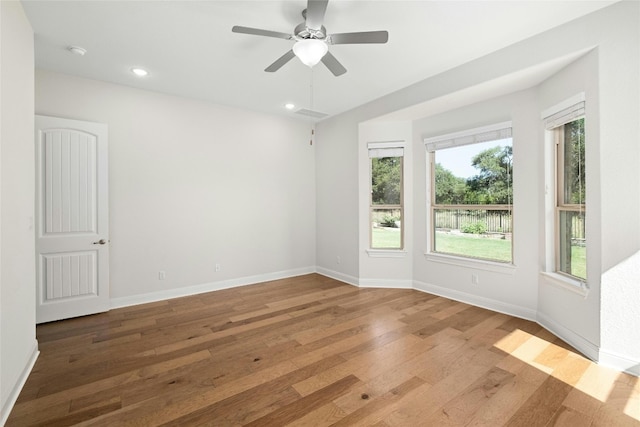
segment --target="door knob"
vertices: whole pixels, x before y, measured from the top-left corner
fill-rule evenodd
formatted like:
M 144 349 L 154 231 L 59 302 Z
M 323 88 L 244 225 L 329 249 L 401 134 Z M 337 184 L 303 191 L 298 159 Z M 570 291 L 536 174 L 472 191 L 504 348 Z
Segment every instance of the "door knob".
M 99 244 L 99 245 L 103 245 L 107 243 L 108 242 L 104 239 L 100 239 L 99 241 L 95 242 L 93 242 L 94 245 Z

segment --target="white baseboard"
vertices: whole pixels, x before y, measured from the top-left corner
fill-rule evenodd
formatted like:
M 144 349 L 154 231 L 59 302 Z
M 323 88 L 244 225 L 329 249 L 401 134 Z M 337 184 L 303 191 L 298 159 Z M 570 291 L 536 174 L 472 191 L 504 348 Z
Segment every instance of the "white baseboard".
M 532 321 L 536 321 L 536 311 L 528 308 L 519 306 L 488 298 L 430 284 L 413 280 L 413 289 L 440 296 L 502 313 Z
M 625 372 L 640 378 L 640 360 L 634 360 L 627 357 L 611 351 L 605 350 L 601 348 L 599 352 L 599 356 L 598 363 L 605 366 L 621 371 Z
M 366 288 L 385 288 L 408 289 L 412 289 L 413 282 L 409 280 L 379 279 L 361 279 L 348 275 L 321 267 L 316 267 L 316 272 L 324 276 L 355 286 Z
M 316 273 L 354 286 L 360 286 L 359 279 L 355 277 L 331 270 L 321 267 L 316 267 Z
M 376 288 L 399 289 L 413 289 L 413 280 L 404 280 L 382 279 L 360 279 L 359 282 L 360 287 L 367 288 Z
M 131 306 L 193 295 L 236 287 L 299 276 L 316 272 L 316 267 L 306 267 L 302 268 L 244 277 L 184 287 L 137 295 L 116 298 L 112 298 L 110 305 L 111 309 Z
M 587 357 L 593 361 L 599 361 L 599 350 L 598 346 L 571 330 L 559 324 L 543 313 L 538 312 L 536 322 L 575 348 Z
M 16 383 L 9 394 L 6 401 L 2 406 L 0 413 L 0 426 L 4 426 L 18 398 L 20 393 L 26 382 L 32 370 L 39 355 L 38 345 L 37 341 L 34 340 L 32 351 L 28 360 Z

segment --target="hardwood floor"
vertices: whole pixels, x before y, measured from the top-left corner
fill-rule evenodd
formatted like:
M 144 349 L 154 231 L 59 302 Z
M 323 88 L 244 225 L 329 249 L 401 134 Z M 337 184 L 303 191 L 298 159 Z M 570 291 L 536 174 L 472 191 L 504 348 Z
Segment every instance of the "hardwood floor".
M 640 383 L 638 378 L 596 366 L 538 324 L 413 290 L 360 289 L 316 274 L 114 310 L 107 313 L 41 325 L 36 328 L 41 354 L 9 418 L 7 426 L 119 425 L 300 426 L 325 425 L 348 426 L 640 426 Z

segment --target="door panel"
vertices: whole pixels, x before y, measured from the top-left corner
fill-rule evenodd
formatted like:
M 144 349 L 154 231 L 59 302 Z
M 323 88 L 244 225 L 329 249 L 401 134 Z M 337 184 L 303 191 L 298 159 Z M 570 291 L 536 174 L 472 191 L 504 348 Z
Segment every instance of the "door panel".
M 38 252 L 37 275 L 37 323 L 45 322 L 101 312 L 109 309 L 109 265 L 108 194 L 107 127 L 103 124 L 41 116 L 36 116 L 37 198 L 37 229 L 36 248 Z
M 82 253 L 48 254 L 41 255 L 42 259 L 43 277 L 46 281 L 45 286 L 46 291 L 44 301 L 50 301 L 62 298 L 84 296 L 88 296 L 93 297 L 98 295 L 97 280 L 97 258 L 95 252 L 86 252 Z
M 97 142 L 96 136 L 82 132 L 66 130 L 45 130 L 41 132 L 44 139 L 42 148 L 45 161 L 44 182 L 44 235 L 55 233 L 83 232 L 96 233 L 97 214 L 95 193 L 96 189 L 96 181 L 95 166 L 97 162 L 96 146 Z

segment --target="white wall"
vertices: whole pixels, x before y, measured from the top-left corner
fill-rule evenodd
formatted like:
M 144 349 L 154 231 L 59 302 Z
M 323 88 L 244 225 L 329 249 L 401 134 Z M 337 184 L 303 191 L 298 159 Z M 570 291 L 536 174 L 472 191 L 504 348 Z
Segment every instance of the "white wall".
M 414 192 L 413 165 L 411 161 L 414 157 L 412 139 L 412 121 L 403 122 L 372 122 L 360 124 L 359 131 L 358 157 L 359 185 L 359 214 L 358 219 L 359 241 L 359 282 L 360 286 L 377 287 L 384 287 L 411 288 L 413 283 L 412 267 L 413 261 L 413 230 Z M 367 144 L 371 142 L 390 142 L 392 141 L 404 143 L 403 180 L 403 194 L 404 214 L 402 220 L 402 226 L 404 230 L 404 247 L 402 251 L 370 250 L 370 213 L 369 209 L 370 197 L 370 160 L 368 154 Z
M 4 422 L 37 356 L 37 343 L 35 337 L 35 257 L 33 223 L 35 184 L 34 160 L 33 99 L 34 91 L 33 82 L 34 64 L 33 33 L 18 1 L 1 1 L 0 7 L 0 218 L 0 425 Z
M 601 144 L 598 69 L 598 50 L 596 49 L 541 84 L 538 90 L 538 118 L 543 111 L 580 93 L 584 93 L 586 106 L 585 130 L 586 136 L 586 199 L 587 219 L 586 223 L 587 251 L 587 272 L 589 291 L 584 294 L 576 291 L 570 287 L 565 288 L 558 286 L 547 276 L 540 276 L 538 318 L 542 324 L 559 333 L 564 327 L 570 335 L 574 345 L 584 348 L 590 348 L 589 357 L 597 358 L 601 335 L 600 322 L 601 255 L 602 251 L 601 228 L 601 173 L 600 160 Z M 545 208 L 549 209 L 554 204 L 550 193 L 547 204 L 541 197 L 537 214 L 541 233 L 552 237 L 546 244 L 542 239 L 539 243 L 540 264 L 551 272 L 553 263 L 553 213 L 549 212 L 545 219 Z M 541 157 L 545 157 L 542 148 L 547 144 L 547 159 L 540 163 L 540 168 L 547 168 L 546 180 L 541 176 L 541 189 L 546 184 L 552 189 L 554 185 L 553 156 L 553 141 L 548 141 L 539 145 Z M 548 228 L 545 233 L 545 220 Z
M 609 23 L 607 33 L 599 42 L 599 75 L 600 153 L 600 187 L 601 225 L 600 236 L 602 244 L 601 255 L 601 345 L 600 358 L 604 363 L 625 367 L 640 377 L 640 188 L 640 2 L 631 2 L 620 8 L 622 13 L 617 13 L 613 10 L 603 10 L 602 20 Z
M 580 28 L 579 37 L 596 46 L 597 50 L 541 85 L 540 92 L 540 103 L 542 110 L 581 90 L 586 95 L 587 179 L 587 250 L 589 294 L 585 298 L 554 287 L 541 280 L 539 312 L 553 323 L 587 339 L 599 348 L 600 362 L 640 375 L 640 220 L 640 143 L 640 46 L 640 3 L 626 2 L 605 9 L 585 22 L 588 26 Z M 593 338 L 593 330 L 599 330 L 598 338 Z
M 538 236 L 537 211 L 538 202 L 535 195 L 539 194 L 538 179 L 539 171 L 538 138 L 539 116 L 535 103 L 536 98 L 533 90 L 527 90 L 414 121 L 414 131 L 416 135 L 415 184 L 416 216 L 415 239 L 417 243 L 414 278 L 421 289 L 438 293 L 446 293 L 494 309 L 534 319 L 537 303 L 537 253 L 533 251 L 531 242 L 537 242 Z M 451 265 L 448 258 L 435 255 L 425 256 L 428 250 L 427 244 L 426 197 L 429 172 L 426 167 L 426 152 L 423 142 L 424 138 L 505 122 L 512 121 L 513 131 L 514 197 L 513 230 L 513 262 L 516 267 L 507 267 L 479 261 L 467 262 L 465 266 Z M 479 285 L 471 285 L 471 274 L 478 275 Z
M 307 122 L 256 113 L 39 70 L 36 74 L 36 114 L 107 123 L 109 127 L 110 207 L 111 251 L 110 255 L 111 295 L 116 306 L 191 292 L 310 272 L 315 270 L 315 146 L 309 146 L 309 126 Z M 166 280 L 158 280 L 159 270 L 166 271 Z M 215 264 L 220 264 L 220 272 L 215 271 Z
M 414 146 L 413 277 L 415 287 L 441 293 L 525 317 L 537 319 L 590 356 L 637 374 L 640 364 L 640 287 L 638 283 L 640 240 L 640 171 L 639 86 L 639 2 L 620 2 L 599 11 L 423 81 L 340 115 L 325 120 L 318 125 L 317 180 L 318 243 L 317 250 L 317 269 L 350 276 L 353 283 L 364 277 L 369 281 L 390 278 L 379 273 L 379 277 L 364 276 L 363 272 L 373 272 L 362 255 L 364 238 L 345 234 L 345 229 L 331 224 L 348 224 L 363 233 L 362 216 L 352 205 L 367 190 L 360 175 L 354 173 L 354 165 L 362 162 L 358 134 L 361 123 L 398 117 L 407 120 L 406 112 L 422 111 L 423 116 L 414 116 L 413 142 Z M 480 286 L 470 287 L 471 267 L 458 267 L 430 261 L 423 254 L 427 237 L 425 199 L 426 170 L 421 138 L 505 119 L 514 120 L 514 222 L 515 267 L 511 273 L 507 270 L 480 272 Z M 589 257 L 590 294 L 586 299 L 539 278 L 544 266 L 544 136 L 540 122 L 540 111 L 576 92 L 585 91 L 590 99 L 589 133 L 595 147 L 588 155 L 590 179 L 588 238 L 592 247 Z M 557 61 L 585 56 L 538 87 L 534 74 Z M 343 259 L 357 259 L 359 264 L 336 266 L 333 260 L 339 250 Z M 528 86 L 517 86 L 515 76 L 533 78 Z M 493 88 L 493 97 L 480 89 Z
M 319 124 L 316 131 L 316 263 L 318 272 L 352 284 L 357 284 L 360 270 L 358 248 L 359 243 L 358 172 L 358 120 L 347 113 Z M 340 263 L 336 260 L 340 257 Z

